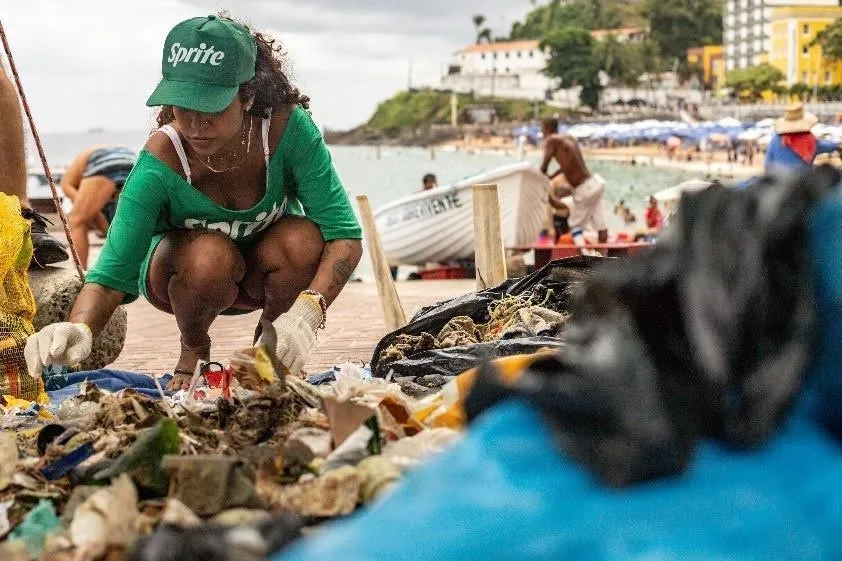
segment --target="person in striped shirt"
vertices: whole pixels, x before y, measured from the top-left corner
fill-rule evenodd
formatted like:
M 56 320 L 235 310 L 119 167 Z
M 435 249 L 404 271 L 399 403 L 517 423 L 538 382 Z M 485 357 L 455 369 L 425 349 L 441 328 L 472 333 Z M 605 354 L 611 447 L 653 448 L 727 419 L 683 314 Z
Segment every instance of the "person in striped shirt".
M 115 212 L 117 199 L 120 190 L 125 183 L 136 159 L 136 155 L 131 149 L 121 146 L 94 146 L 86 149 L 74 159 L 61 179 L 61 186 L 64 193 L 74 204 L 69 220 L 71 235 L 83 268 L 87 268 L 89 248 L 88 235 L 92 229 L 102 233 L 106 232 Z

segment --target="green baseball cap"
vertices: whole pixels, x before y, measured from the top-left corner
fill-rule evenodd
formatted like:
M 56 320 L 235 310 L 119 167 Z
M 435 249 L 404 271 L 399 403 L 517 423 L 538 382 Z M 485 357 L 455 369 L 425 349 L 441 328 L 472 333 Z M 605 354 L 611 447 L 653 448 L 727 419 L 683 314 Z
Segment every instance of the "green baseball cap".
M 206 113 L 215 113 L 223 110 L 232 103 L 241 85 L 255 76 L 256 45 L 253 37 L 246 28 L 230 20 L 211 15 L 206 17 L 191 18 L 178 24 L 169 32 L 164 45 L 162 64 L 163 78 L 146 102 L 147 106 L 170 105 Z

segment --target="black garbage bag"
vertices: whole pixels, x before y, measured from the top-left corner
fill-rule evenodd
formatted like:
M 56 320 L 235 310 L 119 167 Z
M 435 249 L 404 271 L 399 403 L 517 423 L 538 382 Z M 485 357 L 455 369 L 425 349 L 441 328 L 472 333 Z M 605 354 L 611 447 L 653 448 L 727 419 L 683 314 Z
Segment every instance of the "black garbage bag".
M 519 296 L 531 293 L 537 301 L 546 301 L 545 306 L 557 312 L 567 312 L 570 306 L 574 286 L 585 279 L 593 264 L 602 259 L 589 257 L 573 257 L 554 261 L 529 275 L 519 279 L 511 279 L 497 286 L 442 302 L 420 309 L 406 326 L 385 336 L 376 347 L 371 361 L 372 371 L 375 376 L 384 377 L 392 370 L 396 376 L 414 376 L 419 377 L 435 374 L 447 376 L 455 376 L 479 364 L 484 360 L 517 354 L 531 353 L 543 348 L 561 346 L 561 341 L 556 338 L 544 336 L 521 337 L 442 349 L 432 348 L 432 340 L 428 337 L 416 341 L 416 350 L 411 356 L 392 362 L 382 360 L 384 351 L 397 342 L 400 336 L 420 336 L 425 333 L 437 335 L 453 317 L 468 316 L 478 324 L 489 321 L 489 306 L 508 296 Z
M 166 525 L 159 528 L 152 534 L 137 541 L 127 557 L 128 561 L 263 561 L 301 536 L 302 520 L 294 515 L 286 515 L 259 523 L 253 526 L 229 527 L 209 524 L 195 528 L 184 528 Z
M 624 261 L 605 261 L 591 273 L 575 296 L 572 314 L 564 333 L 565 349 L 558 357 L 534 364 L 515 385 L 503 386 L 490 366 L 485 367 L 465 406 L 470 419 L 501 399 L 514 394 L 526 398 L 546 415 L 564 450 L 611 485 L 621 485 L 680 472 L 689 464 L 696 441 L 709 436 L 733 446 L 748 447 L 762 444 L 775 432 L 806 379 L 815 332 L 816 314 L 807 238 L 809 221 L 815 208 L 840 180 L 840 174 L 830 168 L 818 168 L 793 179 L 767 178 L 740 192 L 717 185 L 683 197 L 672 224 L 651 252 Z

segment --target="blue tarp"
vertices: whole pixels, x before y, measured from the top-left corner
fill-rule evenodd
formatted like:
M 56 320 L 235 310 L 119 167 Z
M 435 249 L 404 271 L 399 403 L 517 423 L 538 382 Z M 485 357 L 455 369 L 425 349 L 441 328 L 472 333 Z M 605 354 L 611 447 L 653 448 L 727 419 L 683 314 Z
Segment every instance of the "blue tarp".
M 464 441 L 410 475 L 386 500 L 349 520 L 338 522 L 275 557 L 273 561 L 342 561 L 424 559 L 447 560 L 480 559 L 487 561 L 513 559 L 520 561 L 555 560 L 588 561 L 711 561 L 837 561 L 842 558 L 842 447 L 813 424 L 797 416 L 767 445 L 753 453 L 740 453 L 710 442 L 703 444 L 690 470 L 683 476 L 618 490 L 601 487 L 587 472 L 558 453 L 550 431 L 536 413 L 520 402 L 509 401 L 487 412 L 469 431 Z
M 92 371 L 87 371 L 67 374 L 67 385 L 61 389 L 48 392 L 52 405 L 56 406 L 66 399 L 78 395 L 80 384 L 86 381 L 93 382 L 101 389 L 113 392 L 128 388 L 134 388 L 139 392 L 154 398 L 158 398 L 159 394 L 151 376 L 124 371 L 105 369 Z M 169 382 L 171 376 L 167 375 L 158 379 L 164 389 Z

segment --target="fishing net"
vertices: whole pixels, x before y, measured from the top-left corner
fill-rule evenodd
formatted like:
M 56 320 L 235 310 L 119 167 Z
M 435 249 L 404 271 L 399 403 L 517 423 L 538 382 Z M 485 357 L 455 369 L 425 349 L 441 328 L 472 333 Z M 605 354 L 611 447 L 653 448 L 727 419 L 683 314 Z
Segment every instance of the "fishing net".
M 35 302 L 27 280 L 27 272 L 33 250 L 29 234 L 30 223 L 22 218 L 19 200 L 15 197 L 0 193 L 0 395 L 10 395 L 15 397 L 33 401 L 44 393 L 42 382 L 28 375 L 23 352 L 27 337 L 35 332 L 32 322 L 36 311 Z

